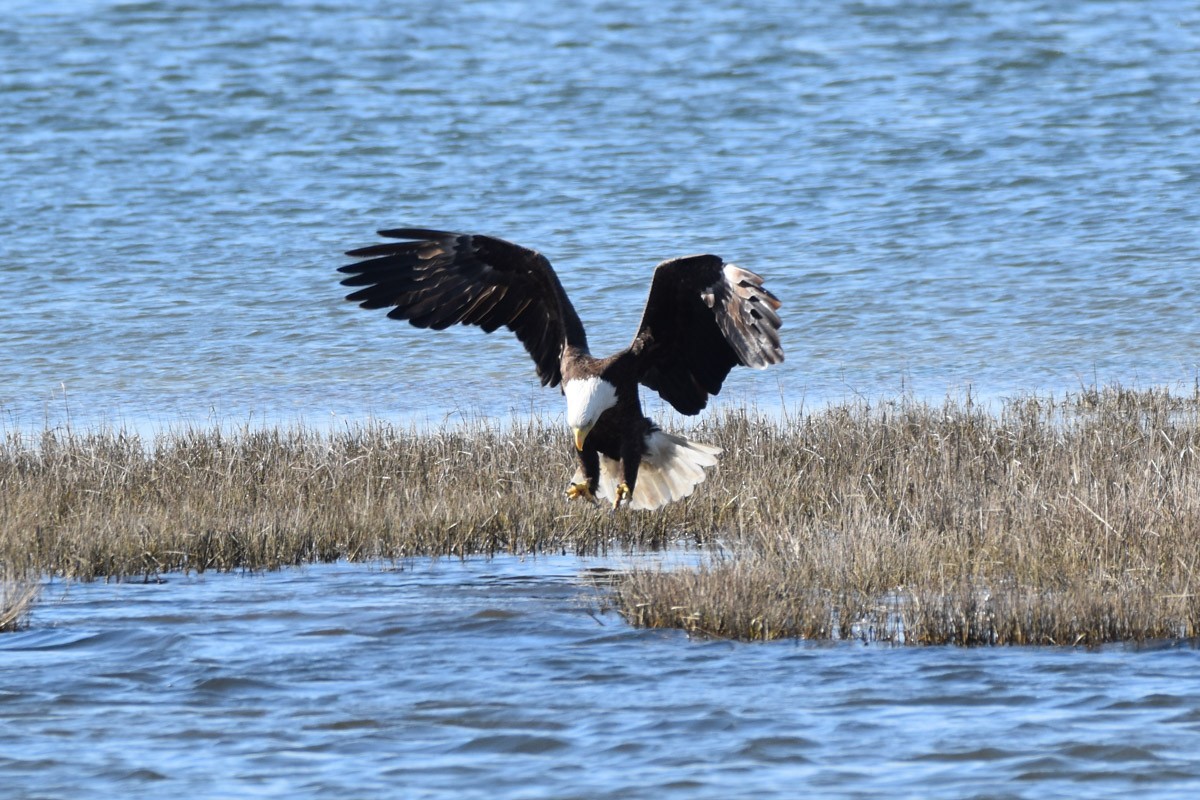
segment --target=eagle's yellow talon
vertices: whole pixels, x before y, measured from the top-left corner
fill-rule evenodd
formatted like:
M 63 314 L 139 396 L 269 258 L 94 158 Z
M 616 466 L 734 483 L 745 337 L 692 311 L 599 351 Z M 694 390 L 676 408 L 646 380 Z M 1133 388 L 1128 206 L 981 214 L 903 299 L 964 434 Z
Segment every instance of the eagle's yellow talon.
M 613 510 L 617 509 L 623 501 L 627 502 L 631 501 L 632 492 L 626 483 L 622 482 L 615 489 L 615 498 L 613 504 Z
M 597 502 L 595 497 L 587 483 L 572 483 L 566 491 L 566 495 L 569 500 L 580 498 L 587 500 L 594 503 Z

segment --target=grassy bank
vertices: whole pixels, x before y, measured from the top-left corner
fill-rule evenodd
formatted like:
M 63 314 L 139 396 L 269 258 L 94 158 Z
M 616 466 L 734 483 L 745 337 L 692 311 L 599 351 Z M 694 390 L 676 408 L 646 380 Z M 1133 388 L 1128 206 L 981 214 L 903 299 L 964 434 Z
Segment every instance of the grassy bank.
M 931 405 L 911 401 L 831 407 L 790 420 L 761 420 L 742 410 L 717 416 L 693 434 L 727 449 L 720 467 L 691 499 L 655 513 L 617 513 L 564 501 L 562 494 L 574 465 L 568 437 L 560 426 L 536 421 L 512 427 L 480 423 L 421 435 L 379 423 L 336 431 L 187 429 L 145 439 L 122 432 L 48 431 L 35 439 L 11 433 L 0 446 L 0 563 L 73 578 L 136 578 L 176 570 L 269 569 L 308 561 L 509 552 L 602 552 L 614 547 L 654 548 L 684 539 L 719 545 L 719 553 L 696 570 L 635 571 L 616 585 L 617 607 L 636 625 L 670 626 L 740 638 L 855 637 L 958 643 L 1088 642 L 1196 635 L 1200 622 L 1200 478 L 1195 456 L 1200 432 L 1200 396 L 1111 389 L 1060 399 L 1019 399 L 987 412 L 965 401 Z
M 776 475 L 773 485 L 746 487 L 753 499 L 736 518 L 730 551 L 694 571 L 636 572 L 619 587 L 619 605 L 634 624 L 681 627 L 720 636 L 756 639 L 794 636 L 969 644 L 1074 644 L 1200 635 L 1200 397 L 1112 389 L 1054 401 L 1029 398 L 1008 403 L 993 415 L 960 403 L 859 405 L 808 416 L 787 429 L 729 419 L 721 432 L 724 443 L 756 455 L 762 475 Z
M 655 548 L 713 518 L 714 498 L 691 506 L 678 505 L 662 515 L 610 514 L 586 504 L 567 504 L 563 494 L 574 466 L 568 430 L 537 421 L 515 427 L 478 423 L 421 435 L 384 424 L 369 424 L 326 433 L 303 428 L 255 430 L 186 429 L 148 439 L 121 432 L 48 431 L 36 439 L 11 433 L 0 446 L 0 564 L 20 564 L 53 575 L 79 579 L 148 577 L 175 570 L 270 569 L 313 561 L 393 559 L 412 556 L 555 552 L 598 553 L 615 544 Z

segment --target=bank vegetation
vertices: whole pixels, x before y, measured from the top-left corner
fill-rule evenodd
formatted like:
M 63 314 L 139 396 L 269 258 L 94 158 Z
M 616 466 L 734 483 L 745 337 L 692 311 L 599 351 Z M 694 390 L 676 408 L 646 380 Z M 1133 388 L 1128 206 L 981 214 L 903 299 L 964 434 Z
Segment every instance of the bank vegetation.
M 635 569 L 617 580 L 611 597 L 633 625 L 681 627 L 705 635 L 751 639 L 798 637 L 969 644 L 1094 644 L 1110 641 L 1195 638 L 1200 632 L 1200 393 L 1107 388 L 1061 397 L 1022 397 L 984 408 L 966 398 L 931 404 L 905 398 L 881 402 L 858 401 L 767 419 L 744 409 L 717 413 L 688 434 L 726 449 L 720 466 L 690 499 L 657 512 L 617 512 L 563 499 L 574 460 L 561 424 L 537 420 L 516 424 L 472 423 L 426 433 L 374 422 L 335 430 L 182 428 L 146 438 L 123 431 L 8 433 L 0 447 L 0 566 L 8 577 L 4 596 L 25 603 L 28 574 L 80 578 L 151 579 L 169 571 L 261 570 L 314 561 L 551 552 L 600 553 L 696 544 L 706 552 L 697 568 Z

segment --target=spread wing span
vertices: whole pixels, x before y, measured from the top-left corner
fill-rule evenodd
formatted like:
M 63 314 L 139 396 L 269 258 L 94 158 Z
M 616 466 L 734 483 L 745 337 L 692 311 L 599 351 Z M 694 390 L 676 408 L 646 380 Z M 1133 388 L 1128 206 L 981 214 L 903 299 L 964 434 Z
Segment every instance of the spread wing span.
M 584 328 L 548 260 L 537 252 L 495 237 L 402 227 L 378 232 L 382 237 L 404 241 L 383 243 L 349 251 L 348 256 L 365 259 L 338 269 L 350 276 L 340 282 L 347 287 L 361 287 L 345 297 L 367 309 L 390 308 L 389 318 L 407 320 L 414 326 L 441 330 L 455 324 L 476 325 L 490 333 L 503 326 L 514 332 L 534 361 L 542 384 L 553 386 L 561 382 L 560 356 L 565 343 L 586 348 Z
M 660 395 L 682 414 L 696 414 L 706 406 L 709 396 L 717 394 L 730 370 L 738 364 L 761 369 L 784 360 L 779 333 L 782 322 L 777 312 L 781 304 L 777 297 L 764 287 L 761 276 L 726 262 L 716 255 L 694 255 L 664 261 L 657 266 L 642 320 L 631 349 L 639 355 L 642 370 L 640 382 Z

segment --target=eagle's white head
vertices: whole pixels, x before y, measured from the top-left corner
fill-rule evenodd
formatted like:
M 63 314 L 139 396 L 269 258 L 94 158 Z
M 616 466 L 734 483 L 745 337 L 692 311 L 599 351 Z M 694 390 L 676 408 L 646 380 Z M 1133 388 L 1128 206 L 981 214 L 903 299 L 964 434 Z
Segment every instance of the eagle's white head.
M 574 434 L 577 449 L 582 450 L 584 441 L 604 411 L 614 407 L 618 401 L 616 387 L 598 376 L 592 376 L 587 378 L 564 381 L 563 389 L 567 404 L 567 421 Z

